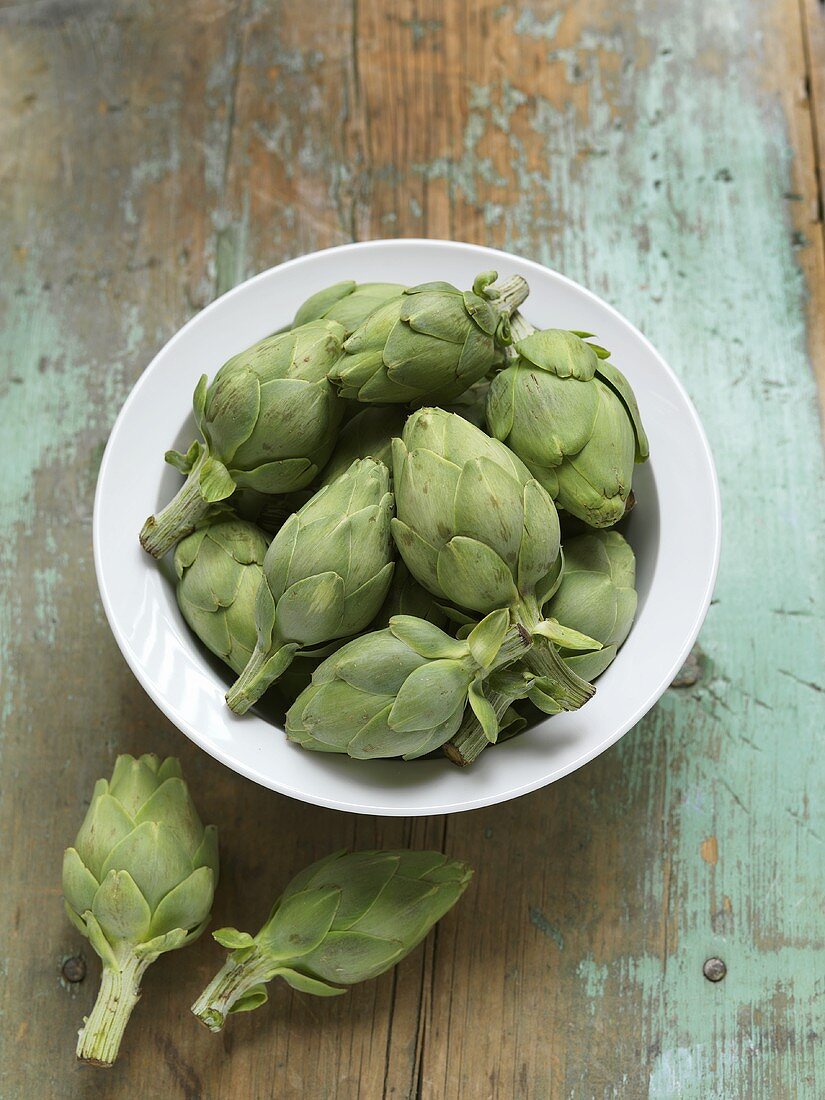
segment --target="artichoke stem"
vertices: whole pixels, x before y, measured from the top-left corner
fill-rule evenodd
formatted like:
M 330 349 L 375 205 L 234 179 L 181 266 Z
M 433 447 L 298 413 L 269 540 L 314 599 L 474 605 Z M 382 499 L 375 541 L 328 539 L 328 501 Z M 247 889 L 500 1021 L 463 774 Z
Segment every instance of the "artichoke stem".
M 231 953 L 220 970 L 191 1007 L 192 1013 L 211 1031 L 216 1033 L 222 1030 L 233 1005 L 253 987 L 269 980 L 273 967 L 273 959 L 265 957 L 257 948 Z
M 569 668 L 561 658 L 557 648 L 550 640 L 539 635 L 534 635 L 534 644 L 524 657 L 524 665 L 537 675 L 551 682 L 555 689 L 553 697 L 562 710 L 570 711 L 580 709 L 595 693 L 595 688 Z M 532 633 L 542 620 L 542 616 L 535 599 L 525 599 L 513 609 L 514 618 Z
M 444 755 L 457 766 L 464 767 L 473 762 L 490 743 L 473 712 L 468 708 L 459 730 L 443 747 Z M 497 720 L 501 721 L 512 701 L 510 696 L 494 691 L 487 691 L 487 698 L 493 707 Z
M 526 281 L 522 276 L 514 275 L 495 284 L 495 288 L 499 293 L 493 302 L 496 309 L 509 316 L 513 314 L 529 295 L 529 287 Z
M 526 653 L 531 647 L 534 640 L 522 624 L 518 623 L 508 631 L 495 658 L 489 667 L 488 672 L 505 667 L 524 657 Z
M 199 478 L 201 468 L 208 452 L 204 449 L 203 453 L 197 462 L 174 498 L 157 514 L 147 518 L 140 533 L 140 542 L 143 548 L 154 557 L 160 558 L 170 550 L 181 538 L 190 533 L 207 514 L 210 506 L 201 493 Z
M 444 754 L 454 763 L 462 767 L 471 763 L 490 744 L 474 712 L 468 707 L 458 732 L 443 747 Z M 490 671 L 507 666 L 522 658 L 533 644 L 533 639 L 519 622 L 509 630 L 495 659 L 490 667 Z M 496 719 L 500 722 L 512 701 L 512 697 L 489 689 L 486 695 L 494 710 Z
M 561 708 L 569 711 L 579 709 L 595 694 L 594 686 L 580 677 L 563 662 L 555 645 L 547 639 L 536 636 L 533 648 L 525 657 L 525 665 L 532 671 L 554 683 L 558 692 L 553 696 Z
M 76 1054 L 79 1061 L 103 1067 L 110 1067 L 117 1057 L 123 1035 L 130 1016 L 140 997 L 139 987 L 142 976 L 151 960 L 139 959 L 130 952 L 123 959 L 119 970 L 103 965 L 100 988 L 95 1004 L 79 1033 Z
M 249 661 L 238 678 L 226 694 L 226 701 L 231 710 L 238 715 L 245 714 L 250 707 L 256 703 L 273 682 L 275 682 L 291 663 L 298 647 L 286 644 L 273 653 L 256 647 Z
M 538 330 L 517 310 L 511 317 L 511 332 L 514 343 L 515 343 L 525 338 Z

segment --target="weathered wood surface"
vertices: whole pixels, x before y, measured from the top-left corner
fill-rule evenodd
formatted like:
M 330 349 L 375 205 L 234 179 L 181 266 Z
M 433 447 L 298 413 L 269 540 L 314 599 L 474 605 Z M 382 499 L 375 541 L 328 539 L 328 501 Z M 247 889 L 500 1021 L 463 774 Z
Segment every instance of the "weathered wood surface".
M 825 124 L 823 7 L 814 0 L 554 3 L 489 0 L 332 0 L 323 6 L 247 0 L 17 0 L 0 4 L 0 243 L 3 257 L 0 521 L 2 716 L 0 827 L 3 860 L 0 1097 L 371 1098 L 817 1098 L 825 1094 L 822 874 L 824 502 L 815 374 L 825 363 L 822 205 L 817 182 Z M 115 413 L 151 354 L 198 308 L 243 277 L 303 251 L 360 237 L 427 234 L 490 243 L 542 260 L 593 287 L 640 325 L 682 375 L 706 423 L 718 462 L 726 517 L 720 581 L 693 672 L 616 748 L 566 780 L 517 802 L 455 818 L 413 822 L 360 819 L 300 805 L 251 786 L 188 746 L 144 696 L 115 648 L 96 596 L 89 525 L 97 465 Z M 119 750 L 179 753 L 208 819 L 220 823 L 225 867 L 215 919 L 252 927 L 281 883 L 306 862 L 340 845 L 443 845 L 479 870 L 465 901 L 398 971 L 330 1003 L 274 989 L 270 1005 L 211 1038 L 185 1012 L 220 956 L 208 938 L 150 970 L 117 1068 L 107 1074 L 74 1065 L 74 1033 L 93 1000 L 98 963 L 61 914 L 58 864 L 93 784 Z M 61 983 L 61 961 L 80 952 L 90 965 L 86 980 Z M 728 976 L 714 986 L 701 973 L 708 956 L 724 958 Z

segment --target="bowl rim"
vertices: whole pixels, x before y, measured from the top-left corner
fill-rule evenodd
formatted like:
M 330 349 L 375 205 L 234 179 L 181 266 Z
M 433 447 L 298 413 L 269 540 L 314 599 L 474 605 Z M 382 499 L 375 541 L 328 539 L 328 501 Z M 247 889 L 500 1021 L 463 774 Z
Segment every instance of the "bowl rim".
M 306 253 L 267 268 L 220 295 L 182 325 L 169 340 L 163 343 L 134 383 L 111 428 L 99 469 L 93 507 L 92 539 L 96 579 L 106 617 L 120 651 L 139 683 L 162 713 L 194 743 L 231 770 L 267 788 L 309 804 L 366 815 L 413 817 L 463 812 L 507 801 L 545 787 L 582 767 L 614 745 L 648 713 L 670 685 L 692 649 L 708 611 L 718 575 L 722 536 L 721 493 L 714 459 L 704 427 L 683 383 L 648 338 L 614 306 L 575 280 L 535 260 L 484 245 L 439 238 L 401 237 L 352 242 Z M 141 394 L 160 357 L 166 355 L 203 316 L 234 297 L 242 295 L 249 286 L 269 278 L 276 269 L 280 274 L 327 255 L 389 250 L 400 245 L 414 249 L 444 246 L 456 251 L 479 255 L 505 265 L 515 261 L 544 275 L 548 273 L 607 312 L 630 330 L 664 371 L 682 399 L 709 475 L 712 511 L 707 517 L 712 530 L 711 562 L 705 586 L 690 628 L 667 673 L 607 738 L 551 771 L 492 795 L 466 798 L 448 806 L 418 808 L 372 805 L 368 807 L 293 787 L 240 760 L 204 735 L 161 693 L 127 642 L 116 617 L 105 579 L 101 502 L 119 431 Z

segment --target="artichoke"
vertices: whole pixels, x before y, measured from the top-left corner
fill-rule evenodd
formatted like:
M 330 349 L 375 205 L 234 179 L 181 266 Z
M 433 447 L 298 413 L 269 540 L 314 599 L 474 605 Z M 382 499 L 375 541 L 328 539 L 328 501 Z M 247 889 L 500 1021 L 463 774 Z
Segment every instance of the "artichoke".
M 267 1000 L 266 983 L 280 975 L 293 989 L 323 997 L 343 994 L 347 986 L 379 976 L 407 956 L 463 894 L 473 873 L 467 864 L 433 851 L 393 851 L 337 852 L 317 862 L 295 877 L 275 904 L 267 920 L 256 936 L 229 927 L 214 932 L 214 938 L 231 951 L 226 963 L 192 1007 L 192 1012 L 213 1032 L 221 1031 L 229 1013 L 255 1010 Z
M 565 663 L 583 678 L 591 681 L 606 669 L 629 634 L 637 606 L 637 595 L 635 589 L 635 559 L 633 551 L 622 535 L 615 531 L 597 531 L 572 539 L 565 544 L 565 564 L 560 586 L 548 605 L 547 611 L 565 626 L 597 639 L 604 647 L 596 652 L 573 654 L 562 649 Z
M 403 285 L 392 283 L 358 283 L 348 279 L 318 292 L 307 299 L 297 311 L 292 328 L 320 319 L 335 321 L 343 326 L 348 335 L 352 332 L 380 306 L 389 299 L 396 297 L 407 289 Z
M 522 460 L 561 508 L 596 528 L 611 526 L 623 516 L 631 489 L 634 462 L 643 462 L 650 452 L 633 392 L 625 377 L 603 357 L 607 353 L 584 340 L 580 334 L 558 329 L 536 331 L 520 319 L 514 322 L 514 332 L 529 332 L 514 345 L 518 356 L 492 381 L 487 402 L 487 424 L 492 435 L 506 443 Z
M 526 282 L 517 275 L 494 288 L 495 271 L 478 275 L 471 291 L 462 292 L 444 281 L 415 286 L 381 306 L 346 339 L 342 356 L 329 372 L 329 378 L 336 383 L 342 396 L 369 403 L 443 403 L 454 399 L 504 360 L 503 346 L 509 341 L 509 316 L 529 293 Z
M 262 577 L 262 566 L 269 541 L 253 524 L 238 520 L 218 520 L 196 530 L 177 545 L 174 557 L 178 605 L 188 625 L 207 647 L 237 673 L 241 672 L 250 659 L 256 643 L 255 616 L 256 593 Z
M 188 477 L 174 499 L 157 515 L 148 518 L 140 534 L 141 545 L 154 556 L 160 557 L 238 488 L 249 488 L 271 494 L 292 492 L 309 484 L 331 456 L 344 406 L 325 375 L 340 354 L 346 330 L 333 321 L 316 321 L 267 338 L 224 363 L 209 386 L 204 374 L 196 387 L 193 400 L 195 419 L 205 442 L 194 442 L 186 455 L 170 451 L 165 458 Z
M 491 740 L 497 736 L 498 726 L 484 692 L 484 681 L 494 669 L 513 662 L 528 651 L 531 639 L 519 628 L 508 628 L 508 612 L 500 610 L 483 619 L 464 640 L 456 640 L 429 622 L 409 616 L 395 616 L 388 628 L 354 639 L 328 658 L 315 670 L 310 686 L 303 691 L 286 715 L 286 736 L 311 750 L 344 753 L 359 760 L 402 756 L 406 760 L 418 758 L 440 747 L 458 730 L 468 704 Z
M 599 643 L 566 629 L 542 614 L 542 607 L 559 583 L 561 564 L 558 515 L 550 497 L 512 451 L 459 416 L 440 409 L 420 409 L 408 419 L 402 438 L 393 442 L 396 517 L 391 525 L 398 550 L 413 576 L 434 596 L 485 615 L 498 608 L 508 608 L 512 621 L 538 637 L 526 660 L 533 672 L 547 679 L 547 687 L 561 709 L 576 709 L 590 698 L 594 689 L 562 663 L 554 644 L 599 649 Z
M 79 1034 L 77 1058 L 105 1067 L 114 1063 L 128 1019 L 139 998 L 140 981 L 147 967 L 162 953 L 187 945 L 200 935 L 208 921 L 218 874 L 217 832 L 214 826 L 203 827 L 191 799 L 177 759 L 145 755 L 138 758 L 118 756 L 110 782 L 102 778 L 96 783 L 90 805 L 75 842 L 64 854 L 62 881 L 66 913 L 103 961 L 102 979 L 98 999 Z
M 264 559 L 262 580 L 257 593 L 255 618 L 257 639 L 252 658 L 226 696 L 230 708 L 242 715 L 286 669 L 299 649 L 315 646 L 358 633 L 367 627 L 384 601 L 392 576 L 393 564 L 390 529 L 394 495 L 389 491 L 389 473 L 384 464 L 368 458 L 355 461 L 346 473 L 322 489 L 285 523 L 273 540 Z
M 391 447 L 393 438 L 401 435 L 408 412 L 398 405 L 386 407 L 366 407 L 345 424 L 339 434 L 335 450 L 323 472 L 320 484 L 327 485 L 347 470 L 353 461 L 359 458 L 369 457 L 382 462 L 389 467 L 391 463 Z
M 598 530 L 570 540 L 565 544 L 564 567 L 555 593 L 548 599 L 544 613 L 566 629 L 581 635 L 579 643 L 558 647 L 565 665 L 584 679 L 592 681 L 608 667 L 630 631 L 637 604 L 634 554 L 626 540 L 616 531 Z M 545 679 L 518 664 L 495 673 L 488 682 L 486 694 L 497 720 L 504 727 L 504 716 L 513 701 L 526 698 L 547 714 L 557 713 L 560 709 Z M 461 766 L 471 763 L 488 744 L 489 740 L 471 714 L 467 714 L 457 732 L 444 747 L 445 756 Z M 589 638 L 600 641 L 602 648 L 583 653 L 581 641 Z
M 398 615 L 411 616 L 429 621 L 441 629 L 446 629 L 448 617 L 445 611 L 423 587 L 416 581 L 401 560 L 396 565 L 392 580 L 385 601 L 371 624 L 374 631 L 388 626 L 392 617 Z

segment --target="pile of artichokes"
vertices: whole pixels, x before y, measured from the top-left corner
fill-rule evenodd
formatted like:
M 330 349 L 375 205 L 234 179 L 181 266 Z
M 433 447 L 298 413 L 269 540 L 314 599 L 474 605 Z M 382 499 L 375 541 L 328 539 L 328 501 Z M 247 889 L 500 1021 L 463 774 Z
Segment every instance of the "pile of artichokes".
M 630 384 L 588 332 L 533 328 L 518 311 L 529 291 L 524 279 L 485 272 L 466 291 L 440 281 L 407 288 L 391 283 L 342 283 L 318 292 L 300 307 L 290 328 L 268 337 L 224 363 L 213 379 L 200 378 L 192 403 L 200 436 L 185 453 L 167 452 L 166 459 L 186 477 L 177 495 L 139 534 L 144 549 L 158 558 L 173 548 L 178 602 L 190 629 L 238 676 L 225 696 L 232 710 L 241 715 L 274 684 L 288 739 L 308 750 L 349 754 L 352 758 L 416 758 L 438 751 L 460 766 L 472 762 L 484 748 L 521 730 L 537 711 L 550 715 L 583 706 L 630 630 L 636 607 L 634 554 L 615 527 L 633 506 L 633 466 L 648 457 L 648 443 Z

